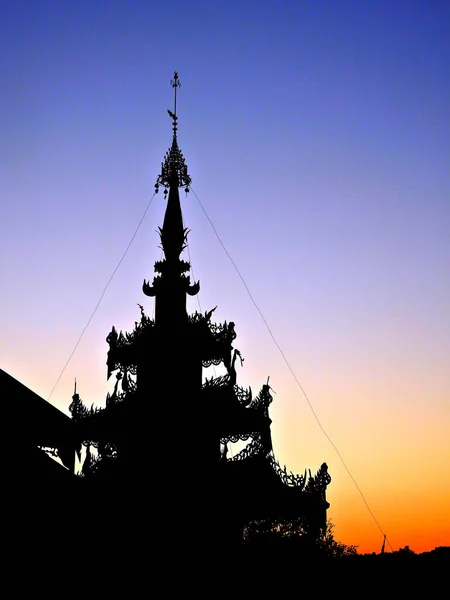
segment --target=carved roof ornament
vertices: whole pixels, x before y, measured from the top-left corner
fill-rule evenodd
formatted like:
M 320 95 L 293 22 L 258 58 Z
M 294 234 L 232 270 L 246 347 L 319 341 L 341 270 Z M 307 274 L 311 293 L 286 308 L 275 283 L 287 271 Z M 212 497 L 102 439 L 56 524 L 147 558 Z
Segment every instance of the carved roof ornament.
M 168 109 L 168 113 L 173 122 L 173 137 L 172 144 L 165 156 L 164 161 L 161 165 L 161 172 L 158 176 L 155 186 L 155 193 L 158 193 L 160 185 L 164 187 L 164 196 L 166 197 L 169 189 L 171 185 L 184 188 L 186 192 L 189 192 L 189 187 L 191 183 L 191 178 L 188 174 L 187 167 L 184 157 L 178 145 L 177 137 L 178 119 L 176 112 L 177 108 L 177 90 L 181 85 L 178 76 L 178 71 L 174 70 L 174 77 L 170 83 L 174 90 L 174 112 Z

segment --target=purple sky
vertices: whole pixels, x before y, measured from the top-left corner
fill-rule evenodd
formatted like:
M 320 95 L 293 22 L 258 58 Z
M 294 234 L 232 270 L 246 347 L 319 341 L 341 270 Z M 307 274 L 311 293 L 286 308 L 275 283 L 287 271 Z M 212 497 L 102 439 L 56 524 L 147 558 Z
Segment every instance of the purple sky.
M 174 106 L 169 82 L 175 69 L 179 69 L 179 141 L 193 180 L 192 186 L 245 280 L 321 420 L 371 501 L 408 461 L 403 492 L 414 488 L 414 473 L 424 465 L 436 469 L 436 486 L 442 457 L 450 457 L 450 113 L 450 5 L 444 1 L 276 1 L 252 2 L 22 1 L 0 1 L 0 291 L 0 367 L 47 398 L 150 200 L 163 156 L 171 142 L 171 123 L 165 110 Z M 257 391 L 269 374 L 276 394 L 273 412 L 275 453 L 292 470 L 316 469 L 326 459 L 333 476 L 330 501 L 339 507 L 340 495 L 353 487 L 332 449 L 317 426 L 304 399 L 192 193 L 182 202 L 186 225 L 191 229 L 189 250 L 195 277 L 201 280 L 200 304 L 203 311 L 218 305 L 216 320 L 234 320 L 238 334 L 236 344 L 246 359 L 238 378 Z M 51 400 L 66 411 L 76 376 L 85 403 L 102 402 L 106 394 L 106 337 L 112 326 L 129 331 L 139 317 L 138 301 L 151 316 L 153 305 L 141 292 L 142 280 L 153 278 L 153 263 L 160 258 L 156 228 L 163 223 L 164 201 L 162 193 L 155 197 L 142 226 Z M 372 491 L 369 473 L 379 473 Z

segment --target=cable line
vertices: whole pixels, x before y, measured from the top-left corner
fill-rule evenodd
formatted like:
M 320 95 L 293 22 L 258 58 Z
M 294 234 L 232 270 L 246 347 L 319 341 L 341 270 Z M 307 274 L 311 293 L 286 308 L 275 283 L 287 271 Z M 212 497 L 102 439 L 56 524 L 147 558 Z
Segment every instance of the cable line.
M 227 256 L 235 269 L 245 288 L 249 297 L 259 314 L 290 372 L 304 396 L 311 411 L 320 429 L 331 445 L 334 449 L 345 469 L 353 482 L 361 497 L 369 513 L 383 536 L 386 536 L 370 507 L 365 497 L 356 480 L 352 474 L 336 445 L 330 437 L 322 425 L 314 408 L 309 398 L 297 377 L 281 347 L 275 337 L 267 321 L 258 305 L 253 297 L 245 280 L 221 239 L 213 223 L 192 187 L 190 187 L 190 191 L 194 194 L 201 208 L 212 228 L 214 233 Z M 394 549 L 386 537 L 386 540 L 392 550 Z
M 98 309 L 103 298 L 110 284 L 128 252 L 140 228 L 150 206 L 154 198 L 155 194 L 154 192 L 153 194 L 127 246 L 123 254 L 103 290 L 97 303 L 93 311 L 79 337 L 58 378 L 47 399 L 48 402 L 62 377 L 85 333 Z

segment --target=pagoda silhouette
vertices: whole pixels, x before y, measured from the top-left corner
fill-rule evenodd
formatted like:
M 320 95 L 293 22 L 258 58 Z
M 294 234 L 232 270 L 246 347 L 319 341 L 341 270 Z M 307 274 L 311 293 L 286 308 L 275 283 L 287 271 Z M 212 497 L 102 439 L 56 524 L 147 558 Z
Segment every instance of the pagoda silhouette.
M 54 443 L 50 435 L 33 437 L 34 443 L 60 457 L 67 468 L 60 466 L 58 478 L 36 469 L 35 480 L 51 480 L 52 493 L 64 486 L 58 513 L 73 514 L 73 532 L 82 544 L 85 539 L 114 547 L 122 540 L 140 535 L 147 543 L 161 545 L 163 540 L 172 540 L 172 547 L 188 549 L 193 540 L 201 539 L 208 548 L 241 544 L 249 531 L 265 531 L 281 528 L 287 523 L 295 523 L 296 531 L 314 544 L 326 525 L 326 488 L 331 480 L 325 462 L 314 474 L 295 475 L 279 465 L 273 453 L 269 407 L 273 399 L 268 378 L 256 395 L 237 384 L 236 361 L 243 362 L 241 354 L 234 345 L 237 333 L 233 322 L 214 323 L 212 310 L 187 314 L 187 296 L 197 296 L 201 283 L 189 280 L 190 263 L 181 258 L 189 233 L 183 222 L 179 190 L 189 191 L 191 181 L 185 160 L 178 144 L 177 90 L 180 85 L 177 70 L 171 84 L 174 90 L 174 111 L 168 111 L 173 125 L 172 144 L 165 156 L 155 187 L 155 193 L 162 187 L 167 204 L 163 224 L 158 230 L 164 257 L 154 265 L 155 274 L 152 283 L 143 281 L 143 293 L 154 300 L 154 319 L 149 318 L 140 304 L 140 317 L 131 333 L 117 332 L 114 326 L 108 335 L 107 376 L 114 380 L 114 390 L 108 394 L 104 408 L 86 407 L 75 389 L 69 409 L 72 417 L 65 439 Z M 202 371 L 212 366 L 224 366 L 226 374 L 207 378 Z M 237 442 L 246 444 L 240 452 L 230 457 L 229 446 Z M 75 476 L 73 456 L 78 455 L 81 471 Z M 60 484 L 62 469 L 72 476 Z
M 108 336 L 107 374 L 115 379 L 114 392 L 107 395 L 105 409 L 86 409 L 76 391 L 69 408 L 86 451 L 81 475 L 93 490 L 107 497 L 124 489 L 133 501 L 137 518 L 144 514 L 150 488 L 162 516 L 176 497 L 178 517 L 174 521 L 164 518 L 161 526 L 166 535 L 177 537 L 198 535 L 198 531 L 207 521 L 209 538 L 222 542 L 242 539 L 248 523 L 295 521 L 307 536 L 316 538 L 326 523 L 326 488 L 331 479 L 324 463 L 316 474 L 293 475 L 280 467 L 273 454 L 269 408 L 272 401 L 271 389 L 267 381 L 256 396 L 237 384 L 236 360 L 243 361 L 240 351 L 234 347 L 236 334 L 234 322 L 214 323 L 213 312 L 187 314 L 186 299 L 199 293 L 201 283 L 189 281 L 190 263 L 180 258 L 187 245 L 188 229 L 184 226 L 179 193 L 180 188 L 189 193 L 191 178 L 177 140 L 178 123 L 176 96 L 180 83 L 176 70 L 171 84 L 174 88 L 175 102 L 174 111 L 167 110 L 173 122 L 173 137 L 156 182 L 155 193 L 162 187 L 167 203 L 163 224 L 159 231 L 164 258 L 155 263 L 153 283 L 143 282 L 143 293 L 155 301 L 154 319 L 149 318 L 140 304 L 140 319 L 130 333 L 117 332 L 114 326 Z M 225 367 L 226 375 L 203 379 L 203 370 L 212 365 Z M 228 446 L 239 441 L 248 444 L 234 457 L 228 456 Z

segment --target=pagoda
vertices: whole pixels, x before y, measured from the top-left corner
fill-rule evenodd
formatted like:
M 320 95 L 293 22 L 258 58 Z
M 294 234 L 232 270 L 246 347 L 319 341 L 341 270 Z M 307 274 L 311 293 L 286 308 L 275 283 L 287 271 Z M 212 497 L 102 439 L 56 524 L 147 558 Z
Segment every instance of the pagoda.
M 94 499 L 107 509 L 104 523 L 130 530 L 151 532 L 152 540 L 164 537 L 183 543 L 200 536 L 205 542 L 240 543 L 251 523 L 277 524 L 295 521 L 305 536 L 315 539 L 326 524 L 326 488 L 331 480 L 324 463 L 315 474 L 295 475 L 280 467 L 273 454 L 269 408 L 273 399 L 268 379 L 256 395 L 237 384 L 236 362 L 244 360 L 234 344 L 237 336 L 233 321 L 213 322 L 214 311 L 187 313 L 186 297 L 199 294 L 200 282 L 189 280 L 190 263 L 181 258 L 189 233 L 184 225 L 180 201 L 180 189 L 189 192 L 191 180 L 184 157 L 178 145 L 177 91 L 180 84 L 176 70 L 171 84 L 175 95 L 174 111 L 168 111 L 173 129 L 172 143 L 162 163 L 154 190 L 163 189 L 167 204 L 163 223 L 159 230 L 163 259 L 155 263 L 153 282 L 143 282 L 143 294 L 155 302 L 154 320 L 150 318 L 140 304 L 140 317 L 131 333 L 117 332 L 114 326 L 108 335 L 107 374 L 115 380 L 114 390 L 107 395 L 105 408 L 87 408 L 75 391 L 69 408 L 84 450 L 81 477 L 87 498 Z M 213 365 L 225 367 L 224 375 L 206 378 L 203 370 Z M 247 443 L 242 451 L 230 458 L 228 446 L 239 441 Z M 127 506 L 127 519 L 117 526 L 118 514 Z

